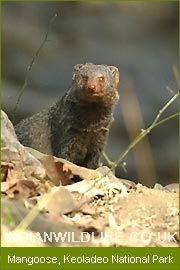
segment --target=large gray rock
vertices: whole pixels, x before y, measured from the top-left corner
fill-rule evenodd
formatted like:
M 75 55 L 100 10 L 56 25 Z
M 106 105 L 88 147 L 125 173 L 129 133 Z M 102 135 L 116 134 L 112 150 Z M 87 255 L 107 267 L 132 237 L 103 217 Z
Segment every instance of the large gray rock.
M 3 111 L 1 111 L 1 161 L 5 163 L 10 164 L 20 173 L 22 177 L 28 178 L 29 177 L 33 174 L 43 177 L 45 176 L 45 170 L 41 163 L 26 150 L 23 145 L 19 142 L 15 133 L 14 128 L 6 113 Z

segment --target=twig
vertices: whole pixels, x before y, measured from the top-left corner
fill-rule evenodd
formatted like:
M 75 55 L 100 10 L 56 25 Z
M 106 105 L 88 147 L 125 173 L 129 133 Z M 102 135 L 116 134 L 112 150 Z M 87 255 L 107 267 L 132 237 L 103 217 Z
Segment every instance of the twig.
M 178 97 L 179 93 L 180 92 L 178 92 L 159 110 L 159 112 L 150 126 L 146 129 L 141 131 L 141 133 L 136 137 L 135 138 L 132 142 L 126 149 L 118 159 L 114 162 L 113 169 L 120 163 L 133 147 L 138 143 L 155 127 L 179 115 L 179 113 L 177 113 L 166 118 L 158 122 L 159 119 L 162 114 L 175 100 Z
M 174 114 L 169 116 L 163 119 L 153 126 L 155 127 L 173 118 L 180 115 L 178 114 L 180 113 L 176 113 Z
M 173 70 L 176 81 L 178 86 L 179 86 L 179 75 L 178 70 L 176 66 L 173 66 Z
M 166 86 L 166 88 L 171 94 L 175 95 L 175 93 L 170 87 Z
M 53 23 L 58 15 L 56 14 L 50 19 L 47 31 L 43 40 L 39 47 L 33 56 L 29 65 L 28 65 L 26 73 L 24 82 L 19 94 L 17 101 L 13 110 L 13 121 L 14 123 L 16 113 L 22 96 L 28 84 L 28 82 L 31 70 L 36 60 L 39 55 L 40 52 L 44 45 L 48 40 L 48 36 L 51 29 Z
M 15 232 L 19 230 L 23 230 L 27 229 L 27 228 L 32 222 L 40 212 L 41 211 L 44 209 L 45 209 L 45 207 L 49 202 L 53 195 L 53 193 L 50 193 L 52 194 L 48 197 L 45 195 L 41 196 L 38 202 L 29 212 L 21 221 L 15 228 L 13 231 Z
M 113 163 L 105 152 L 104 150 L 102 153 L 102 154 L 110 167 L 113 166 L 114 162 Z M 115 173 L 115 170 L 113 170 L 113 173 Z

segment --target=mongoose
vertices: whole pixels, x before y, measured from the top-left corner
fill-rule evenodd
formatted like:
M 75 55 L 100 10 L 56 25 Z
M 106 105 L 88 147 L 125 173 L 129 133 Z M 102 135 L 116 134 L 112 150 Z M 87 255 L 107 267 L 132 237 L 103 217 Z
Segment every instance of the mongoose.
M 117 87 L 119 80 L 119 72 L 117 68 L 113 66 L 95 65 L 91 63 L 84 64 L 79 64 L 75 65 L 72 78 L 72 82 L 68 90 L 60 100 L 50 107 L 28 118 L 23 120 L 15 126 L 15 130 L 20 141 L 23 145 L 31 147 L 46 154 L 49 154 L 66 159 L 78 165 L 93 169 L 98 167 L 100 163 L 100 159 L 102 151 L 106 143 L 110 125 L 112 120 L 113 108 L 119 97 Z

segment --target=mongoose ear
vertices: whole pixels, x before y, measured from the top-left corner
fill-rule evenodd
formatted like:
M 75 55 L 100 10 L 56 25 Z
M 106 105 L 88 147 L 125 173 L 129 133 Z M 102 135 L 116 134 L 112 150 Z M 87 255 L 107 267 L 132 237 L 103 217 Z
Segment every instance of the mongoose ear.
M 113 75 L 114 76 L 116 85 L 119 83 L 119 72 L 118 68 L 117 68 L 113 66 L 108 66 L 109 69 Z
M 81 64 L 77 64 L 76 66 L 75 64 L 73 71 L 72 80 L 74 80 L 76 76 L 76 73 L 85 65 Z

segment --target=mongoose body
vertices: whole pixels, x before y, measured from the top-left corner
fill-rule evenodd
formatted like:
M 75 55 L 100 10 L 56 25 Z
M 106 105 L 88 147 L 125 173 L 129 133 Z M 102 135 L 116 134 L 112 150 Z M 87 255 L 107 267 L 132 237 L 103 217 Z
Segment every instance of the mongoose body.
M 102 151 L 106 143 L 112 118 L 113 108 L 119 97 L 117 87 L 119 80 L 119 73 L 117 68 L 112 66 L 96 65 L 89 63 L 84 64 L 77 64 L 74 68 L 72 79 L 72 83 L 68 90 L 60 100 L 50 107 L 30 117 L 23 120 L 14 127 L 19 140 L 23 145 L 31 147 L 46 154 L 52 154 L 55 156 L 64 158 L 78 165 L 90 168 L 98 168 Z

